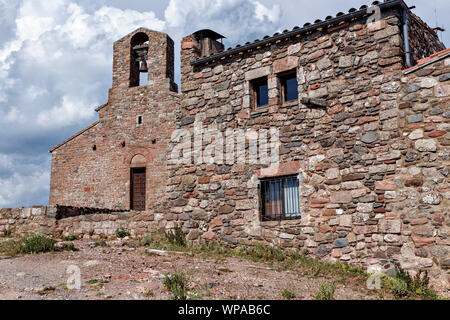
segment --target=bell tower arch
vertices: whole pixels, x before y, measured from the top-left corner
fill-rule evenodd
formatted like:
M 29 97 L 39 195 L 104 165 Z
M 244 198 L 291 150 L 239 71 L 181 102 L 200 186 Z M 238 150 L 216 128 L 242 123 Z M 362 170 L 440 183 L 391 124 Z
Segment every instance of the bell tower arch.
M 174 92 L 178 92 L 178 87 L 174 81 L 174 42 L 167 34 L 143 28 L 139 28 L 121 39 L 114 43 L 113 74 L 113 85 L 112 89 L 119 88 L 129 88 L 138 87 L 144 85 L 152 87 L 159 90 L 164 88 Z M 148 80 L 144 83 L 140 79 L 146 75 Z

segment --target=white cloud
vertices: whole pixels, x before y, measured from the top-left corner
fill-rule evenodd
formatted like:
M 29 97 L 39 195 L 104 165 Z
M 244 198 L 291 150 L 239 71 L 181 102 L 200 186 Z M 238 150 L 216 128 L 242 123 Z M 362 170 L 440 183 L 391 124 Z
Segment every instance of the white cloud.
M 37 205 L 47 203 L 50 177 L 48 167 L 45 163 L 48 161 L 48 156 L 40 157 L 33 161 L 22 155 L 9 155 L 0 153 L 0 207 L 14 207 L 20 205 Z M 45 200 L 41 196 L 45 194 Z
M 48 193 L 50 180 L 49 171 L 41 169 L 29 175 L 22 175 L 16 171 L 11 177 L 5 178 L 0 178 L 0 189 L 2 190 L 0 194 L 0 207 L 15 207 L 19 203 L 30 206 L 43 204 L 40 195 L 43 193 Z M 38 201 L 41 203 L 35 203 L 32 201 Z
M 161 31 L 165 26 L 165 22 L 156 18 L 153 12 L 140 12 L 132 10 L 126 10 L 105 6 L 91 13 L 86 12 L 84 8 L 77 4 L 68 0 L 47 1 L 23 0 L 15 22 L 16 26 L 15 37 L 0 48 L 0 76 L 3 80 L 0 84 L 0 102 L 12 103 L 15 98 L 14 105 L 19 106 L 19 110 L 28 118 L 29 124 L 44 125 L 56 128 L 82 123 L 95 117 L 94 108 L 105 101 L 98 98 L 105 96 L 110 85 L 110 73 L 112 62 L 112 42 L 141 26 Z M 43 88 L 40 92 L 37 88 Z
M 90 104 L 86 101 L 79 97 L 63 96 L 61 104 L 52 108 L 53 109 L 42 111 L 38 116 L 38 121 L 39 125 L 43 127 L 58 128 L 64 125 L 70 125 L 79 123 L 81 121 L 88 120 L 95 115 L 95 109 L 100 103 L 96 103 Z
M 279 5 L 265 6 L 260 1 L 252 0 L 171 0 L 165 12 L 165 18 L 170 30 L 175 28 L 174 32 L 180 37 L 196 31 L 203 28 L 208 28 L 223 34 L 233 44 L 246 40 L 250 37 L 274 30 L 277 26 L 281 15 L 281 9 Z

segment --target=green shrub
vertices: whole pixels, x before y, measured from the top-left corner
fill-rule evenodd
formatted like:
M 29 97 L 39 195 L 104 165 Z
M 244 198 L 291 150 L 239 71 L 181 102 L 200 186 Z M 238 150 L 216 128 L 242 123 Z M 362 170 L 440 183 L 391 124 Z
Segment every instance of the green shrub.
M 73 235 L 69 236 L 64 237 L 64 241 L 73 241 L 77 239 L 77 237 Z
M 186 275 L 183 273 L 173 273 L 175 274 L 165 276 L 164 283 L 165 288 L 170 291 L 173 295 L 172 299 L 175 300 L 187 300 L 187 291 L 188 281 Z
M 408 297 L 415 297 L 417 296 L 423 299 L 438 299 L 436 292 L 429 287 L 429 279 L 427 271 L 418 273 L 414 276 L 412 276 L 407 272 L 403 270 L 397 265 L 397 273 L 395 277 L 388 277 L 384 279 L 384 284 L 394 297 L 397 299 Z
M 119 227 L 121 228 L 117 229 L 115 233 L 118 238 L 124 238 L 130 236 L 130 232 L 122 227 Z
M 334 300 L 334 296 L 336 288 L 335 283 L 334 281 L 333 281 L 329 283 L 325 282 L 322 282 L 318 291 L 316 294 L 315 299 L 318 300 Z
M 12 234 L 12 230 L 10 229 L 5 230 L 3 232 L 3 236 L 6 237 L 10 237 Z
M 385 281 L 385 283 L 388 289 L 395 298 L 398 299 L 405 297 L 408 295 L 408 288 L 407 283 L 403 280 L 398 278 L 390 277 Z
M 282 297 L 287 300 L 292 300 L 296 298 L 296 294 L 289 289 L 288 288 L 284 288 L 286 289 L 283 289 L 282 293 Z
M 26 254 L 35 254 L 40 253 L 51 252 L 56 251 L 55 245 L 57 241 L 44 235 L 33 235 L 22 238 L 19 245 L 19 253 Z
M 165 235 L 166 239 L 170 244 L 182 247 L 185 247 L 186 245 L 186 241 L 185 236 L 182 230 L 181 226 L 177 226 L 171 231 L 169 231 L 165 232 Z

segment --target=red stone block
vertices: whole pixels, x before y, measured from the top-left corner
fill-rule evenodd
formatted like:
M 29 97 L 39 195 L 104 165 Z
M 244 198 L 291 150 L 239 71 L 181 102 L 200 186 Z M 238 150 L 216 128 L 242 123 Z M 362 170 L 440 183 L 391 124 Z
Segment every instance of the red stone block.
M 393 191 L 397 190 L 396 189 L 396 185 L 395 182 L 386 180 L 382 180 L 384 181 L 376 181 L 375 188 L 376 186 L 376 190 Z

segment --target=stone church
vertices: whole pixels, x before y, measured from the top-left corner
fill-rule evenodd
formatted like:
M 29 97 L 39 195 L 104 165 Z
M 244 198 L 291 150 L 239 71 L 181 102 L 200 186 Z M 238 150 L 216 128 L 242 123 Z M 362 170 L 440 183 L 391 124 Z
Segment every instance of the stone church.
M 389 269 L 396 258 L 405 268 L 433 270 L 432 276 L 449 278 L 450 258 L 449 185 L 450 53 L 440 41 L 436 31 L 423 22 L 403 0 L 390 0 L 331 16 L 227 49 L 221 44 L 223 36 L 211 30 L 202 30 L 183 38 L 181 45 L 181 94 L 174 80 L 174 44 L 169 35 L 141 28 L 114 43 L 113 81 L 107 102 L 98 108 L 99 120 L 52 149 L 50 204 L 67 206 L 151 212 L 161 228 L 181 224 L 188 240 L 194 242 L 216 239 L 232 244 L 270 243 L 282 247 L 308 250 L 317 256 L 363 265 L 368 268 Z M 182 132 L 194 142 L 197 122 L 224 134 L 228 129 L 259 132 L 277 128 L 279 143 L 277 165 L 246 161 L 195 162 L 196 152 L 184 154 L 189 161 L 175 162 L 169 160 L 183 138 L 173 132 Z M 215 139 L 225 150 L 231 145 L 213 136 L 196 143 L 204 152 Z M 244 138 L 244 150 L 250 149 Z M 232 152 L 236 145 L 231 137 Z

